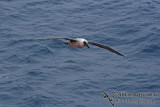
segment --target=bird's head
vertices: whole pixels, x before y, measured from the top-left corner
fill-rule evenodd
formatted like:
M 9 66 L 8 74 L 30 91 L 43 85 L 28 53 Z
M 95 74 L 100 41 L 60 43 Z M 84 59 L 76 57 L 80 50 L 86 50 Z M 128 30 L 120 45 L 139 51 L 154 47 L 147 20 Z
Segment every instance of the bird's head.
M 85 40 L 84 42 L 83 40 L 83 44 L 89 48 L 88 43 L 89 42 Z

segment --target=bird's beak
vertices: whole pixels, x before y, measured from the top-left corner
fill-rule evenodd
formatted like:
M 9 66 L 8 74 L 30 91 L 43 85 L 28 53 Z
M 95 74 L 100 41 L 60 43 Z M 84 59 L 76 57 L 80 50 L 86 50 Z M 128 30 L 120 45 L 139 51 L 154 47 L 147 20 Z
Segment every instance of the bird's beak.
M 88 44 L 85 45 L 89 48 Z

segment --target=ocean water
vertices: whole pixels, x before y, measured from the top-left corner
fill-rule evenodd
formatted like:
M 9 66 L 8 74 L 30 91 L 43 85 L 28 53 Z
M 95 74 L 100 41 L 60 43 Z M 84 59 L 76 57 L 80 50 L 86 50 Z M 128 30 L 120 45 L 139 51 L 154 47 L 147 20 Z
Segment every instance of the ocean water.
M 0 81 L 0 107 L 113 107 L 101 91 L 103 90 L 110 95 L 116 107 L 159 107 L 160 101 L 160 0 L 1 0 L 0 3 Z M 26 40 L 24 39 L 43 38 L 49 38 L 54 37 L 85 38 L 89 41 L 97 42 L 110 47 L 125 55 L 125 57 L 122 57 L 103 49 L 90 45 L 89 50 L 87 47 L 80 49 L 73 48 L 65 45 L 66 40 L 55 40 L 33 41 Z M 112 96 L 115 92 L 122 93 L 126 93 L 155 94 L 155 96 L 115 96 L 113 99 Z M 129 99 L 136 101 L 139 100 L 151 100 L 155 102 L 149 103 L 144 102 L 139 103 L 135 102 L 118 102 L 117 99 L 122 101 Z

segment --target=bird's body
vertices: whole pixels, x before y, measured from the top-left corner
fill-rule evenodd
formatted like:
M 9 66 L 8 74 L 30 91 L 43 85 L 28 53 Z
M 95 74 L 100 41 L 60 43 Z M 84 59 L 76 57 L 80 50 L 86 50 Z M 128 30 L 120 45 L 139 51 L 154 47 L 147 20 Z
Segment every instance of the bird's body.
M 102 48 L 106 49 L 121 56 L 125 56 L 123 55 L 117 51 L 107 46 L 102 45 L 94 42 L 87 41 L 87 40 L 83 38 L 79 38 L 73 39 L 62 37 L 58 37 L 60 38 L 53 38 L 39 39 L 28 39 L 31 40 L 43 40 L 58 39 L 62 39 L 69 40 L 69 42 L 65 42 L 66 44 L 75 48 L 82 48 L 86 46 L 89 48 L 88 44 L 91 44 L 99 47 Z
M 70 46 L 77 48 L 82 48 L 86 46 L 84 43 L 84 42 L 88 43 L 89 42 L 85 39 L 81 38 L 76 38 L 75 40 L 77 41 L 70 41 L 65 43 L 68 44 Z

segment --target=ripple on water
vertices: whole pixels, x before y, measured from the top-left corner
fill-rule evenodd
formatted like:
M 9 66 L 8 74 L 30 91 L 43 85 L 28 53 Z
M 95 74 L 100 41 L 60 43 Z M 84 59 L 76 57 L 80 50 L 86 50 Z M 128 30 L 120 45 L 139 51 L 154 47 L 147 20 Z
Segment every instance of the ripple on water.
M 160 63 L 159 58 L 160 49 L 159 45 L 160 41 L 159 35 L 160 33 L 159 20 L 160 0 L 141 0 L 137 1 L 121 0 L 82 0 L 29 0 L 25 1 L 15 0 L 1 0 L 0 3 L 0 22 L 1 20 L 0 29 L 0 97 L 0 106 L 5 107 L 37 107 L 74 107 L 98 107 L 111 106 L 109 102 L 106 100 L 101 92 L 103 90 L 107 92 L 119 91 L 126 92 L 156 92 L 159 94 L 160 83 L 159 66 Z M 26 40 L 24 39 L 45 38 L 49 38 L 51 37 L 68 37 L 73 38 L 82 37 L 94 42 L 98 42 L 113 48 L 126 56 L 124 57 L 120 57 L 105 50 L 92 46 L 90 48 L 76 49 L 62 44 L 67 40 L 56 40 L 36 41 Z M 150 104 L 124 104 L 116 103 L 116 106 L 121 107 L 135 106 L 150 107 Z M 158 102 L 151 106 L 159 107 L 159 96 L 154 99 Z

